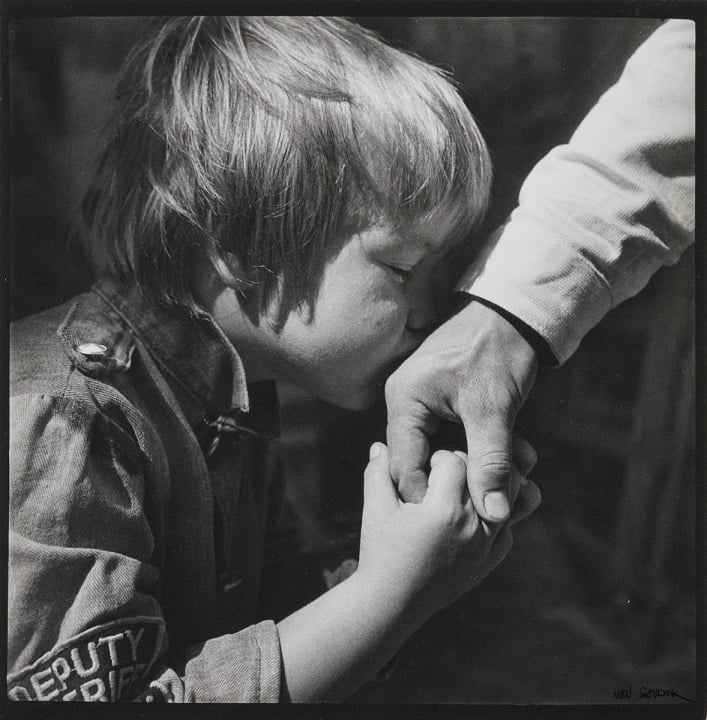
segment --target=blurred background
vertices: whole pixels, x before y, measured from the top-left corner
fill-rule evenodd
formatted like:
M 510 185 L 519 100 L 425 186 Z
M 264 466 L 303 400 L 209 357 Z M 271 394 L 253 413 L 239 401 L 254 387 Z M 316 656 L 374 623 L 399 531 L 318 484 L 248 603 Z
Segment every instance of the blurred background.
M 610 314 L 585 340 L 573 358 L 559 369 L 543 368 L 517 427 L 537 448 L 540 459 L 532 475 L 545 500 L 535 515 L 514 529 L 515 545 L 507 559 L 482 585 L 426 625 L 404 646 L 390 679 L 364 687 L 354 699 L 360 702 L 551 703 L 615 703 L 618 688 L 633 687 L 631 702 L 640 702 L 639 687 L 670 688 L 687 699 L 695 694 L 694 257 L 689 251 L 677 266 L 660 271 L 642 293 Z M 122 60 L 146 21 L 142 18 L 17 19 L 10 23 L 10 226 L 13 318 L 18 318 L 63 301 L 91 284 L 91 272 L 72 237 L 81 200 L 106 137 L 114 100 L 114 81 Z M 356 18 L 394 43 L 454 72 L 490 146 L 497 172 L 488 229 L 500 223 L 515 204 L 520 184 L 536 161 L 555 145 L 565 141 L 602 92 L 617 79 L 627 57 L 661 22 L 653 19 L 511 18 Z M 282 387 L 284 430 L 279 442 L 291 475 L 290 494 L 309 544 L 316 547 L 358 531 L 362 501 L 361 480 L 369 443 L 385 437 L 385 405 L 363 413 L 347 413 L 320 402 L 291 387 Z

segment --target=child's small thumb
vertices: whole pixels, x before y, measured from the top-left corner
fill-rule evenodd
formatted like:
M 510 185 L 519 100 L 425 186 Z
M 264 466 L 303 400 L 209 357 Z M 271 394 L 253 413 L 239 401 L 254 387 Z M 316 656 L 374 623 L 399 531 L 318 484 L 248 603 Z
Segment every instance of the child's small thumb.
M 389 470 L 388 451 L 385 444 L 377 442 L 371 446 L 369 453 L 369 462 L 364 474 L 364 512 L 376 513 L 380 510 L 386 511 L 397 508 L 398 502 L 397 492 Z
M 369 459 L 372 460 L 379 456 L 381 452 L 385 446 L 381 443 L 375 441 L 371 446 L 369 452 Z

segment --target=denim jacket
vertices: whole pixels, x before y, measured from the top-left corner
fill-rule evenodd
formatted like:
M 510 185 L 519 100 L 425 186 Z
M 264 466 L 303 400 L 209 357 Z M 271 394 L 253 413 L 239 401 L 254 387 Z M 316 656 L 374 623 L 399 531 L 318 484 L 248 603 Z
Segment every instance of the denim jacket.
M 273 387 L 265 383 L 251 387 L 252 409 L 242 364 L 231 344 L 208 317 L 196 319 L 157 308 L 134 289 L 106 279 L 68 303 L 16 323 L 11 332 L 9 613 L 8 694 L 14 700 L 117 700 L 227 702 L 268 702 L 280 699 L 281 665 L 278 632 L 273 621 L 256 622 L 260 574 L 265 552 L 266 518 L 272 515 L 266 478 L 271 474 L 265 440 L 277 433 L 277 407 Z

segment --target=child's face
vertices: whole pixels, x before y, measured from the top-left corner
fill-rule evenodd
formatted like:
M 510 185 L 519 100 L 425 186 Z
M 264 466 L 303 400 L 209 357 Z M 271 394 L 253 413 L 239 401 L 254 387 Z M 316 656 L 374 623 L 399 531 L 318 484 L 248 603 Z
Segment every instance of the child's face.
M 338 255 L 325 266 L 319 292 L 311 314 L 305 309 L 291 311 L 276 337 L 277 376 L 299 385 L 322 399 L 349 409 L 363 409 L 375 400 L 377 391 L 394 368 L 419 345 L 430 330 L 438 321 L 439 301 L 452 290 L 448 255 L 454 248 L 449 236 L 455 220 L 450 213 L 440 210 L 431 216 L 410 226 L 403 232 L 386 223 L 381 223 L 354 235 L 344 244 Z

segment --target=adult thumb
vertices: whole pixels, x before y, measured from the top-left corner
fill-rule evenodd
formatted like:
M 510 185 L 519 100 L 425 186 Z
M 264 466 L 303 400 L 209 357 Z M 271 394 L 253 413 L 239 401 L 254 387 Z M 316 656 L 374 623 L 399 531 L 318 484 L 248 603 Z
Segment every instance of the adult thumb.
M 503 416 L 485 416 L 480 422 L 478 413 L 473 420 L 469 419 L 464 422 L 468 448 L 467 477 L 470 496 L 476 512 L 484 519 L 490 522 L 502 522 L 510 516 L 510 492 L 513 466 L 512 455 L 512 427 Z
M 429 419 L 427 423 L 418 416 L 410 414 L 399 414 L 393 415 L 389 413 L 387 429 L 387 440 L 389 452 L 391 475 L 396 483 L 399 495 L 406 502 L 420 503 L 426 494 L 428 478 L 426 468 L 429 452 L 428 428 L 430 424 Z
M 421 502 L 426 494 L 427 486 L 427 465 L 429 453 L 429 439 L 439 425 L 439 420 L 429 408 L 433 393 L 434 384 L 427 374 L 428 369 L 425 363 L 419 363 L 414 353 L 401 367 L 388 378 L 385 387 L 385 397 L 387 409 L 387 440 L 390 457 L 390 471 L 399 493 L 405 502 Z

